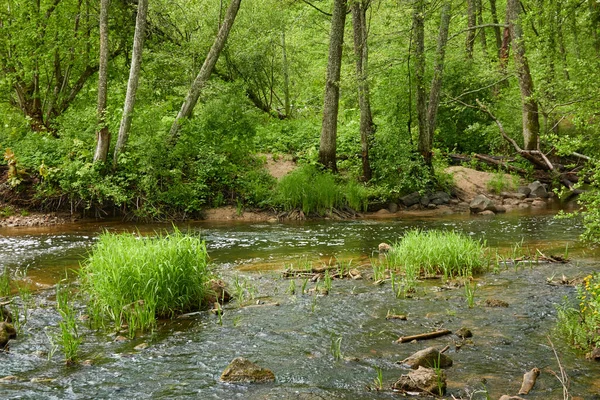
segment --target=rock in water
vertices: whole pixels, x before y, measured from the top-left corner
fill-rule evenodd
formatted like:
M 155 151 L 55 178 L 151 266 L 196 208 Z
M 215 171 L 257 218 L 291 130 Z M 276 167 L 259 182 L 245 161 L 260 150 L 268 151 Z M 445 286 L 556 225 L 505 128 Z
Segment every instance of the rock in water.
M 0 322 L 0 349 L 4 349 L 8 343 L 10 339 L 12 339 L 16 338 L 17 334 L 17 333 L 13 325 L 7 322 Z
M 517 396 L 502 395 L 499 400 L 526 400 L 521 397 Z
M 423 350 L 417 352 L 400 362 L 402 364 L 407 364 L 410 368 L 415 369 L 422 367 L 434 368 L 435 367 L 440 368 L 444 368 L 452 366 L 452 359 L 444 354 L 439 352 L 436 348 L 430 347 Z
M 536 380 L 540 373 L 540 369 L 536 368 L 534 368 L 531 370 L 524 374 L 523 381 L 521 388 L 518 393 L 519 395 L 523 394 L 527 394 L 531 391 L 535 384 Z
M 437 395 L 443 395 L 446 390 L 446 380 L 447 380 L 445 372 L 441 370 L 436 371 L 430 368 L 419 367 L 417 370 L 411 371 L 406 375 L 402 375 L 397 382 L 393 384 L 392 389 L 407 392 L 425 392 Z
M 231 297 L 230 293 L 226 290 L 226 286 L 225 282 L 219 279 L 214 279 L 208 282 L 208 292 L 204 300 L 204 304 L 213 304 L 217 302 L 222 304 L 226 303 L 230 301 Z
M 378 247 L 379 252 L 382 253 L 386 253 L 390 251 L 391 250 L 391 246 L 389 244 L 385 243 L 380 243 Z
M 528 185 L 529 190 L 530 188 L 530 194 L 529 192 L 528 196 L 533 198 L 537 197 L 542 198 L 548 198 L 549 196 L 547 191 L 544 185 L 543 185 L 538 181 L 536 181 Z
M 220 378 L 223 382 L 246 383 L 259 383 L 272 382 L 276 379 L 274 374 L 270 369 L 263 368 L 252 362 L 242 357 L 237 357 L 232 361 L 222 373 Z
M 491 211 L 495 213 L 497 209 L 495 203 L 484 195 L 478 195 L 469 203 L 470 212 L 476 214 L 485 211 Z

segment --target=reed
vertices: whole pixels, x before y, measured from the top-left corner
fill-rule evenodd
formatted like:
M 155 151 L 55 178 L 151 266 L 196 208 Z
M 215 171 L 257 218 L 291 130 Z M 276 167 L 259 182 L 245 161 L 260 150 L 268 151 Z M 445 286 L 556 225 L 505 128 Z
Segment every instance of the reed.
M 56 306 L 61 318 L 59 322 L 60 333 L 56 336 L 54 341 L 62 350 L 64 354 L 66 364 L 70 365 L 76 363 L 78 359 L 79 350 L 82 340 L 78 333 L 76 315 L 71 298 L 71 291 L 70 286 L 59 283 L 56 287 Z
M 342 340 L 342 336 L 338 336 L 332 335 L 331 340 L 331 351 L 333 358 L 337 361 L 341 359 L 342 357 L 341 346 Z
M 469 308 L 473 308 L 475 303 L 475 294 L 477 287 L 476 283 L 474 281 L 471 285 L 469 282 L 465 282 L 464 288 L 465 290 L 465 296 Z
M 442 231 L 434 230 L 428 231 L 412 230 L 407 232 L 401 241 L 395 244 L 387 255 L 388 267 L 403 270 L 409 280 L 415 280 L 420 274 L 433 275 L 443 275 L 446 279 L 458 276 L 468 277 L 481 272 L 487 264 L 486 260 L 484 243 L 472 239 L 462 234 L 451 231 Z
M 0 297 L 5 297 L 10 295 L 11 293 L 11 284 L 12 278 L 11 280 L 10 272 L 7 267 L 5 267 L 0 275 Z
M 94 320 L 102 325 L 107 321 L 112 321 L 118 331 L 123 323 L 129 324 L 130 335 L 138 329 L 146 330 L 153 328 L 157 318 L 172 318 L 175 314 L 201 309 L 207 293 L 207 283 L 212 276 L 208 265 L 205 243 L 199 238 L 192 235 L 185 235 L 176 229 L 172 234 L 148 238 L 144 238 L 133 234 L 102 234 L 88 259 L 82 266 L 80 273 L 83 291 L 89 296 L 90 313 Z

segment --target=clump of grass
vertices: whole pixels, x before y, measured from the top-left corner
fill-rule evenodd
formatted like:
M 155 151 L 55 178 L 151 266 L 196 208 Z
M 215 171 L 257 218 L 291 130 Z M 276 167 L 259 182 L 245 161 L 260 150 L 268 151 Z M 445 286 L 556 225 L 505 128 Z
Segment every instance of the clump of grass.
M 485 247 L 483 243 L 472 239 L 462 234 L 451 231 L 442 231 L 434 230 L 428 231 L 410 230 L 400 242 L 395 244 L 387 255 L 387 261 L 390 268 L 402 269 L 410 280 L 414 280 L 418 274 L 436 275 L 441 274 L 447 279 L 456 276 L 469 277 L 476 273 L 482 272 L 487 263 L 485 253 Z
M 82 342 L 82 340 L 79 335 L 77 327 L 75 311 L 72 304 L 71 298 L 70 287 L 67 285 L 58 284 L 56 288 L 56 296 L 57 308 L 61 317 L 59 324 L 60 332 L 55 338 L 55 342 L 62 350 L 65 357 L 65 361 L 68 365 L 76 363 L 78 359 L 79 348 Z
M 10 295 L 11 293 L 11 280 L 10 271 L 5 266 L 0 276 L 0 297 L 5 297 Z
M 475 293 L 477 288 L 476 283 L 470 284 L 469 282 L 465 282 L 464 288 L 465 290 L 465 297 L 469 308 L 473 308 L 475 304 Z
M 330 211 L 334 208 L 340 208 L 348 206 L 355 210 L 360 211 L 366 210 L 368 195 L 368 190 L 357 182 L 339 183 L 331 173 L 322 171 L 314 166 L 306 165 L 295 170 L 281 179 L 277 186 L 275 203 L 287 211 L 300 209 L 306 214 L 313 214 L 322 215 Z
M 113 321 L 117 330 L 124 323 L 129 324 L 130 334 L 134 334 L 137 329 L 143 330 L 152 329 L 157 318 L 172 317 L 179 313 L 196 310 L 202 307 L 207 293 L 207 283 L 212 276 L 208 264 L 205 244 L 198 236 L 186 235 L 176 230 L 170 235 L 146 238 L 131 234 L 102 234 L 92 253 L 80 270 L 82 288 L 89 296 L 90 313 L 95 320 L 103 325 L 106 320 Z
M 341 346 L 342 340 L 342 336 L 338 336 L 332 335 L 331 340 L 331 352 L 333 357 L 336 361 L 341 359 L 342 357 Z

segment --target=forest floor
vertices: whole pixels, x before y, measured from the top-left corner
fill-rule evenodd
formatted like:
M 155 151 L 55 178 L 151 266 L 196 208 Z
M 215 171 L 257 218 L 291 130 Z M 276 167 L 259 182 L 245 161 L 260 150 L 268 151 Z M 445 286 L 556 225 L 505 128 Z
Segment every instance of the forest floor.
M 456 200 L 453 204 L 439 206 L 433 209 L 420 209 L 416 208 L 404 209 L 400 206 L 397 211 L 391 212 L 389 208 L 382 206 L 379 210 L 360 214 L 365 218 L 395 218 L 405 216 L 428 216 L 432 217 L 457 213 L 469 213 L 468 202 L 478 194 L 489 194 L 488 182 L 495 177 L 494 173 L 484 172 L 460 166 L 452 166 L 445 170 L 454 177 Z M 39 212 L 13 202 L 9 199 L 7 203 L 0 200 L 0 227 L 10 227 L 25 226 L 29 227 L 54 225 L 77 221 L 82 218 L 78 215 L 67 212 Z M 208 209 L 203 213 L 202 220 L 215 221 L 258 221 L 277 222 L 279 219 L 277 210 L 260 210 L 242 209 L 232 206 L 217 207 Z M 296 168 L 295 162 L 288 156 L 275 157 L 271 154 L 264 154 L 266 161 L 265 166 L 271 175 L 278 180 Z M 506 175 L 506 180 L 510 182 L 511 176 Z M 4 182 L 0 182 L 0 186 L 6 186 Z

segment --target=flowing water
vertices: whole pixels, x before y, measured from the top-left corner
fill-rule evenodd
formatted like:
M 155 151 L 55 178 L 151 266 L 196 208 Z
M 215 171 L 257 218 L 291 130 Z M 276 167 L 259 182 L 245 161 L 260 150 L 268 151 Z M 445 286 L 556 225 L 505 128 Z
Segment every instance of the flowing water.
M 502 394 L 517 394 L 523 373 L 536 366 L 543 370 L 529 399 L 563 399 L 562 387 L 551 371 L 560 372 L 549 336 L 570 379 L 570 393 L 586 400 L 600 398 L 600 365 L 569 349 L 553 330 L 556 324 L 556 305 L 575 294 L 574 287 L 546 285 L 547 279 L 554 277 L 580 278 L 599 267 L 600 254 L 577 243 L 581 228 L 576 220 L 555 220 L 552 215 L 535 214 L 476 218 L 464 216 L 394 220 L 319 221 L 292 224 L 266 223 L 191 224 L 179 227 L 202 234 L 217 272 L 228 282 L 243 282 L 247 295 L 278 306 L 239 307 L 235 301 L 226 306 L 222 320 L 206 311 L 186 319 L 161 322 L 154 335 L 145 335 L 125 343 L 113 341 L 113 336 L 79 327 L 84 338 L 80 357 L 92 360 L 91 365 L 64 366 L 59 350 L 50 360 L 51 338 L 59 332 L 52 285 L 65 277 L 66 271 L 77 269 L 102 230 L 151 233 L 171 228 L 167 225 L 130 226 L 117 222 L 98 224 L 93 223 L 38 229 L 0 229 L 0 265 L 34 289 L 35 306 L 29 307 L 27 322 L 21 325 L 19 338 L 10 343 L 10 352 L 0 354 L 0 376 L 16 375 L 17 381 L 0 382 L 2 398 L 49 399 L 135 399 L 139 398 L 264 399 L 361 399 L 396 398 L 388 386 L 408 370 L 396 362 L 427 346 L 451 346 L 447 354 L 455 361 L 448 370 L 448 398 L 498 399 Z M 566 264 L 507 265 L 476 278 L 475 307 L 468 308 L 463 289 L 440 290 L 441 281 L 423 281 L 412 298 L 396 298 L 389 283 L 377 287 L 371 280 L 334 280 L 329 296 L 300 295 L 301 280 L 296 280 L 297 294 L 288 294 L 289 281 L 280 277 L 284 266 L 306 260 L 318 263 L 338 259 L 365 267 L 381 242 L 395 242 L 410 228 L 456 230 L 486 241 L 488 246 L 508 251 L 517 243 L 522 243 L 521 252 L 563 255 L 567 248 L 573 262 Z M 260 385 L 236 385 L 219 383 L 219 374 L 235 356 L 243 356 L 275 372 L 276 383 Z M 457 349 L 457 337 L 448 336 L 424 342 L 399 344 L 393 342 L 400 336 L 422 333 L 442 327 L 453 331 L 465 326 L 473 332 L 473 338 Z M 341 337 L 342 360 L 335 360 L 331 351 L 332 341 Z M 509 308 L 488 308 L 483 304 L 488 298 L 509 302 Z M 384 319 L 389 312 L 409 315 L 407 321 Z M 376 386 L 377 371 L 381 371 L 384 391 L 367 390 Z M 144 341 L 150 346 L 140 352 L 133 348 Z

